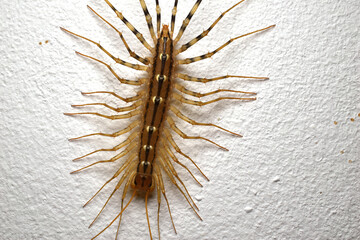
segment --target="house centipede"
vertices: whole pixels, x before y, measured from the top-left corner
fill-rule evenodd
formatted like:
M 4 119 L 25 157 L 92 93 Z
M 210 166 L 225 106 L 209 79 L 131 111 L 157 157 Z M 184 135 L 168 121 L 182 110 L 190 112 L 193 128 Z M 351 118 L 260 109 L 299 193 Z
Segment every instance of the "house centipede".
M 138 30 L 108 0 L 104 0 L 116 15 L 136 37 L 151 54 L 145 57 L 139 55 L 131 49 L 122 33 L 107 20 L 90 6 L 87 6 L 93 14 L 104 22 L 107 26 L 118 34 L 130 57 L 134 59 L 139 63 L 131 63 L 116 57 L 104 48 L 100 43 L 61 27 L 62 30 L 69 34 L 84 40 L 96 46 L 116 63 L 136 70 L 146 72 L 149 77 L 135 80 L 130 80 L 119 76 L 111 66 L 104 61 L 77 51 L 77 54 L 105 66 L 120 83 L 130 85 L 143 87 L 132 97 L 123 97 L 114 92 L 102 91 L 82 92 L 83 95 L 104 94 L 109 94 L 121 101 L 132 105 L 117 108 L 104 103 L 92 103 L 72 105 L 72 107 L 82 107 L 100 105 L 117 113 L 113 115 L 107 115 L 96 112 L 63 113 L 70 116 L 79 115 L 93 115 L 112 120 L 138 118 L 126 127 L 114 133 L 93 133 L 70 139 L 74 140 L 94 136 L 99 136 L 115 138 L 127 133 L 131 133 L 124 141 L 110 149 L 98 149 L 73 160 L 79 160 L 98 152 L 123 150 L 112 158 L 95 162 L 72 172 L 76 173 L 101 163 L 115 162 L 121 158 L 128 156 L 115 172 L 90 199 L 84 206 L 89 204 L 107 184 L 120 177 L 114 189 L 89 227 L 93 225 L 117 190 L 123 186 L 120 211 L 112 221 L 96 235 L 91 239 L 95 239 L 119 219 L 117 230 L 115 237 L 117 239 L 123 213 L 133 200 L 137 193 L 145 193 L 145 206 L 147 223 L 150 239 L 153 239 L 148 212 L 148 201 L 150 193 L 156 189 L 156 193 L 158 205 L 157 218 L 158 235 L 160 240 L 160 230 L 159 219 L 161 198 L 165 200 L 173 228 L 176 234 L 175 225 L 166 193 L 163 178 L 164 174 L 174 184 L 197 217 L 202 220 L 198 213 L 199 209 L 178 174 L 175 166 L 181 167 L 201 186 L 200 182 L 186 165 L 181 162 L 175 153 L 188 160 L 206 180 L 209 180 L 192 158 L 183 152 L 177 144 L 173 137 L 174 132 L 184 139 L 200 139 L 216 146 L 224 150 L 229 150 L 207 138 L 199 136 L 189 136 L 178 127 L 174 118 L 182 120 L 192 125 L 205 126 L 210 126 L 240 137 L 240 135 L 215 124 L 198 122 L 183 114 L 179 108 L 172 104 L 173 101 L 186 105 L 202 106 L 225 100 L 252 101 L 256 100 L 256 93 L 226 89 L 220 89 L 205 93 L 196 92 L 186 88 L 181 82 L 197 82 L 204 83 L 231 78 L 238 78 L 267 80 L 267 77 L 258 77 L 234 75 L 227 75 L 210 78 L 195 77 L 179 72 L 178 66 L 194 63 L 211 57 L 234 41 L 253 34 L 268 30 L 276 25 L 273 25 L 232 38 L 213 51 L 202 55 L 178 60 L 178 55 L 187 50 L 205 37 L 228 12 L 246 0 L 239 1 L 224 12 L 205 30 L 190 41 L 178 47 L 179 42 L 202 0 L 197 0 L 186 17 L 183 21 L 177 34 L 174 34 L 178 0 L 174 0 L 174 4 L 172 9 L 170 26 L 165 24 L 161 26 L 161 12 L 159 0 L 155 0 L 156 8 L 156 31 L 153 25 L 153 21 L 144 0 L 139 0 L 153 43 L 148 42 Z M 187 96 L 199 98 L 218 94 L 219 93 L 227 93 L 242 94 L 238 97 L 218 97 L 208 101 L 193 100 Z M 128 202 L 123 204 L 130 187 L 133 192 Z

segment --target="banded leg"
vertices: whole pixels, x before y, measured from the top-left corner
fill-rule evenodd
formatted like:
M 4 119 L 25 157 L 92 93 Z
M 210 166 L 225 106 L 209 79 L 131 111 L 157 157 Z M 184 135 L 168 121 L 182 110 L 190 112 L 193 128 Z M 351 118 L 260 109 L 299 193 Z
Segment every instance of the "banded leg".
M 130 131 L 134 128 L 138 126 L 140 124 L 140 120 L 136 120 L 127 127 L 126 128 L 121 130 L 114 133 L 109 134 L 103 133 L 95 133 L 89 134 L 74 138 L 69 139 L 70 141 L 80 139 L 86 137 L 98 135 L 103 136 L 109 137 L 113 137 L 114 138 L 124 134 Z
M 157 36 L 160 37 L 160 32 L 161 28 L 160 30 L 161 24 L 161 9 L 159 5 L 159 0 L 156 0 L 156 6 L 157 22 Z
M 98 62 L 106 66 L 117 79 L 122 83 L 132 85 L 142 85 L 143 83 L 143 81 L 134 80 L 130 80 L 124 79 L 119 77 L 109 64 L 106 63 L 96 58 L 92 57 L 88 55 L 86 55 L 76 51 L 76 54 L 78 54 L 85 57 L 89 58 Z M 146 66 L 144 69 L 147 68 Z M 143 65 L 142 67 L 144 67 Z
M 186 88 L 182 85 L 177 83 L 175 83 L 175 88 L 181 92 L 186 94 L 192 96 L 200 98 L 206 96 L 212 95 L 217 93 L 224 92 L 239 93 L 252 95 L 256 95 L 256 93 L 252 92 L 239 91 L 226 89 L 219 89 L 211 92 L 205 93 L 201 93 L 193 91 L 190 90 Z
M 145 92 L 144 91 L 140 91 L 136 93 L 138 94 L 133 97 L 131 97 L 125 98 L 120 96 L 113 92 L 105 91 L 96 91 L 94 92 L 81 92 L 81 94 L 86 95 L 102 93 L 110 94 L 123 101 L 127 103 L 136 101 L 142 98 L 143 97 Z
M 245 1 L 246 0 L 242 0 L 240 1 L 228 9 L 219 16 L 212 24 L 208 29 L 204 31 L 199 35 L 198 36 L 187 43 L 183 45 L 177 50 L 175 54 L 177 55 L 178 54 L 185 51 L 203 38 L 209 34 L 209 33 L 222 18 L 228 12 L 234 8 L 241 3 Z
M 136 157 L 136 154 L 134 154 L 126 160 L 123 164 L 109 180 L 105 182 L 101 188 L 83 205 L 83 207 L 87 206 L 98 194 L 105 186 L 120 175 L 120 173 L 126 169 L 134 158 Z M 126 177 L 128 173 L 125 173 L 122 177 L 119 182 L 123 181 L 123 178 L 126 178 Z M 106 205 L 108 201 L 107 201 L 104 206 L 103 208 L 105 208 Z M 109 198 L 110 201 L 110 199 L 113 194 L 111 194 Z M 102 212 L 100 210 L 100 212 L 98 215 Z M 93 222 L 95 221 L 97 217 L 96 217 L 94 221 Z M 91 226 L 93 223 L 90 225 Z M 124 176 L 125 174 L 125 177 Z
M 109 119 L 113 120 L 118 119 L 123 119 L 130 118 L 141 113 L 142 111 L 138 109 L 130 112 L 126 114 L 118 115 L 106 115 L 95 112 L 90 112 L 72 113 L 64 113 L 64 115 L 72 116 L 73 115 L 94 115 Z
M 172 37 L 174 32 L 175 22 L 177 10 L 178 0 L 175 0 L 173 9 L 172 10 L 171 25 L 171 37 Z
M 157 199 L 158 205 L 157 218 L 157 222 L 158 232 L 159 240 L 160 240 L 160 222 L 159 224 L 160 219 L 159 214 L 160 216 L 161 199 L 161 190 L 158 178 L 157 173 L 158 172 L 154 171 L 155 174 L 153 175 L 155 182 L 155 183 L 157 190 Z
M 176 77 L 182 79 L 186 81 L 199 82 L 205 83 L 218 80 L 230 78 L 244 78 L 248 79 L 265 80 L 269 80 L 269 78 L 267 77 L 258 77 L 246 76 L 228 75 L 212 78 L 199 78 L 190 76 L 185 74 L 178 73 L 177 72 Z
M 131 50 L 125 39 L 120 31 L 116 28 L 99 14 L 89 6 L 87 6 L 91 11 L 106 23 L 118 33 L 121 39 L 130 55 L 132 57 L 142 63 L 146 65 L 149 65 L 150 61 L 149 59 L 145 57 L 146 58 L 141 57 Z
M 202 0 L 197 0 L 193 7 L 183 22 L 181 27 L 174 41 L 174 44 L 176 44 L 181 38 L 190 21 L 192 17 L 195 13 Z
M 194 165 L 207 181 L 209 181 L 209 179 L 202 171 L 195 162 L 194 160 L 184 153 L 183 153 L 174 140 L 169 130 L 165 129 L 164 130 L 164 136 L 171 145 L 175 150 L 177 152 L 183 156 L 191 161 L 193 165 Z
M 153 50 L 153 49 L 147 42 L 144 38 L 142 34 L 124 17 L 122 13 L 117 10 L 108 0 L 105 0 L 106 3 L 110 6 L 117 16 L 117 17 L 121 19 L 125 25 L 129 28 L 138 39 L 148 50 L 152 52 Z
M 134 149 L 137 144 L 135 143 L 137 142 L 134 142 L 132 143 L 126 147 L 126 149 L 121 152 L 110 159 L 108 160 L 103 160 L 95 162 L 89 165 L 79 169 L 72 172 L 71 173 L 71 174 L 76 173 L 83 170 L 100 163 L 114 162 L 120 158 L 126 155 L 132 150 Z
M 109 224 L 101 231 L 95 236 L 90 240 L 94 240 L 96 238 L 112 225 L 116 220 L 118 217 L 119 219 L 119 215 L 120 217 L 124 211 L 125 211 L 132 201 L 135 196 L 137 191 L 134 191 L 131 198 L 124 208 L 122 209 L 118 215 L 114 218 L 110 224 Z
M 133 69 L 138 70 L 145 71 L 147 70 L 147 66 L 145 66 L 137 64 L 133 64 L 125 61 L 119 58 L 114 57 L 110 52 L 109 52 L 99 43 L 87 38 L 61 27 L 61 31 L 62 30 L 70 34 L 88 41 L 94 44 L 98 47 L 105 53 L 110 57 L 117 63 Z
M 149 13 L 148 9 L 144 0 L 139 0 L 144 13 L 145 17 L 148 27 L 150 34 L 155 44 L 157 40 L 156 41 L 156 36 L 154 30 L 153 24 L 152 22 L 152 18 L 150 14 Z
M 215 50 L 206 54 L 200 56 L 188 58 L 181 60 L 178 61 L 178 64 L 188 64 L 202 60 L 212 57 L 215 54 L 228 45 L 232 42 L 243 37 L 269 29 L 273 27 L 275 27 L 275 25 L 272 25 L 265 28 L 261 29 L 245 34 L 231 39 L 221 46 Z
M 188 117 L 187 117 L 176 108 L 176 107 L 172 105 L 171 104 L 170 109 L 176 116 L 185 121 L 193 125 L 210 126 L 218 128 L 229 133 L 237 136 L 242 137 L 242 135 L 235 133 L 219 126 L 211 123 L 200 123 L 193 120 Z
M 187 104 L 199 106 L 203 106 L 209 104 L 223 100 L 236 100 L 249 101 L 253 101 L 257 99 L 255 98 L 244 98 L 228 97 L 224 97 L 216 98 L 216 99 L 204 102 L 200 101 L 196 101 L 188 99 L 176 93 L 173 94 L 174 99 L 178 100 L 179 101 Z
M 138 132 L 133 132 L 126 140 L 112 148 L 106 149 L 99 149 L 82 156 L 77 158 L 73 159 L 73 161 L 76 161 L 83 158 L 98 152 L 109 151 L 116 151 L 127 145 L 136 138 L 139 134 Z

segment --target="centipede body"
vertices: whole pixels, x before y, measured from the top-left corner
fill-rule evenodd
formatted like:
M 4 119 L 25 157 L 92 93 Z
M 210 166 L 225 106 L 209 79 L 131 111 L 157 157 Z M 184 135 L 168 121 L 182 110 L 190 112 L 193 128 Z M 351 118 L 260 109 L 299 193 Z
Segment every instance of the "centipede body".
M 115 78 L 119 80 L 119 84 L 140 86 L 140 90 L 132 97 L 122 97 L 120 93 L 101 91 L 83 92 L 83 95 L 110 94 L 120 101 L 130 104 L 122 107 L 114 107 L 104 103 L 92 103 L 72 105 L 74 107 L 84 107 L 98 105 L 109 109 L 117 114 L 109 115 L 96 112 L 87 112 L 65 113 L 65 115 L 93 115 L 112 120 L 133 119 L 132 123 L 113 133 L 93 133 L 74 138 L 72 140 L 93 136 L 99 136 L 117 138 L 124 134 L 129 133 L 128 137 L 121 143 L 110 149 L 99 149 L 73 160 L 79 160 L 98 152 L 111 151 L 109 152 L 121 151 L 112 158 L 95 162 L 72 172 L 72 174 L 102 163 L 121 162 L 114 170 L 114 174 L 93 196 L 85 205 L 89 204 L 107 184 L 117 179 L 117 184 L 100 211 L 90 226 L 93 225 L 116 192 L 122 187 L 121 208 L 111 222 L 96 235 L 92 239 L 96 238 L 118 220 L 118 228 L 115 239 L 120 235 L 120 225 L 123 213 L 133 200 L 137 193 L 144 193 L 146 216 L 150 239 L 153 239 L 148 212 L 148 201 L 150 193 L 156 189 L 156 196 L 158 204 L 157 222 L 158 226 L 158 236 L 160 239 L 159 213 L 162 199 L 165 200 L 174 230 L 176 231 L 165 189 L 164 177 L 174 184 L 199 219 L 198 208 L 182 180 L 177 172 L 177 168 L 183 168 L 197 183 L 202 185 L 186 164 L 184 164 L 182 158 L 191 163 L 206 180 L 207 178 L 192 158 L 182 151 L 174 139 L 172 134 L 176 134 L 185 139 L 197 139 L 206 141 L 224 150 L 228 150 L 210 139 L 199 136 L 189 136 L 178 127 L 176 121 L 181 120 L 193 125 L 212 126 L 234 135 L 242 136 L 212 123 L 204 123 L 198 122 L 182 113 L 179 103 L 183 105 L 191 105 L 198 107 L 225 100 L 254 101 L 256 93 L 226 89 L 218 89 L 214 91 L 203 93 L 191 90 L 184 86 L 183 81 L 204 83 L 223 79 L 234 78 L 267 79 L 266 77 L 256 77 L 233 75 L 227 75 L 211 78 L 194 77 L 180 72 L 178 67 L 204 60 L 211 57 L 234 41 L 249 35 L 272 28 L 274 25 L 247 33 L 230 39 L 211 52 L 198 56 L 183 59 L 179 59 L 179 54 L 189 49 L 208 34 L 229 11 L 241 4 L 244 0 L 240 1 L 221 14 L 209 27 L 196 37 L 184 44 L 178 44 L 197 9 L 202 1 L 196 1 L 175 35 L 175 25 L 178 0 L 174 1 L 170 25 L 161 25 L 161 12 L 159 1 L 155 0 L 156 8 L 156 24 L 154 28 L 151 16 L 144 0 L 139 0 L 143 11 L 152 41 L 146 40 L 133 24 L 129 22 L 122 12 L 118 11 L 110 1 L 104 0 L 117 18 L 121 20 L 134 35 L 148 52 L 149 56 L 142 56 L 131 49 L 121 31 L 116 28 L 92 7 L 88 6 L 91 12 L 105 23 L 107 27 L 118 34 L 127 51 L 136 63 L 117 58 L 98 42 L 61 27 L 65 32 L 82 39 L 97 47 L 117 64 L 140 71 L 146 72 L 147 77 L 139 79 L 130 79 L 117 73 L 113 67 L 105 61 L 80 52 L 76 53 L 105 67 Z M 219 93 L 233 93 L 241 96 L 221 96 L 208 101 L 194 100 L 190 97 L 200 98 L 215 95 Z M 125 200 L 127 193 L 132 191 L 131 198 L 126 204 Z

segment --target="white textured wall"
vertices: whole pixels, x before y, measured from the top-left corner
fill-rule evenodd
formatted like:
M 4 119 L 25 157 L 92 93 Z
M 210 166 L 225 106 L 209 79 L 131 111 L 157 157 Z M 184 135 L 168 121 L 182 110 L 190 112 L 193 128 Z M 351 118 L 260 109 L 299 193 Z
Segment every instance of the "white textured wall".
M 214 49 L 229 38 L 276 23 L 275 29 L 235 42 L 210 59 L 183 70 L 196 76 L 219 76 L 227 73 L 271 77 L 270 81 L 223 80 L 205 87 L 201 84 L 192 84 L 193 88 L 203 92 L 221 87 L 258 92 L 258 100 L 250 103 L 224 102 L 198 110 L 195 106 L 185 111 L 197 120 L 210 121 L 244 134 L 243 139 L 206 127 L 191 127 L 187 124 L 179 124 L 184 131 L 209 137 L 230 149 L 227 153 L 200 141 L 177 139 L 183 150 L 194 158 L 211 180 L 207 182 L 194 170 L 205 187 L 200 188 L 183 171 L 179 171 L 199 207 L 203 222 L 197 219 L 175 187 L 168 184 L 167 189 L 178 233 L 174 235 L 164 203 L 161 214 L 162 239 L 360 239 L 360 185 L 359 181 L 360 147 L 360 84 L 359 80 L 360 20 L 360 5 L 358 0 L 294 1 L 268 0 L 248 0 L 225 16 L 209 36 L 183 56 L 195 56 Z M 89 239 L 105 226 L 119 210 L 118 200 L 114 201 L 92 229 L 87 228 L 113 187 L 108 188 L 86 208 L 81 207 L 113 173 L 115 164 L 98 166 L 76 175 L 68 173 L 96 159 L 104 159 L 110 155 L 98 155 L 78 163 L 72 163 L 70 159 L 100 147 L 109 147 L 118 141 L 96 138 L 70 143 L 67 138 L 97 131 L 111 132 L 125 124 L 91 117 L 66 117 L 61 113 L 72 111 L 70 104 L 101 101 L 115 103 L 110 96 L 83 97 L 79 91 L 100 90 L 114 90 L 127 96 L 134 94 L 132 88 L 120 86 L 105 67 L 73 54 L 75 49 L 111 62 L 97 47 L 62 32 L 58 26 L 63 26 L 102 43 L 117 56 L 128 59 L 125 49 L 115 33 L 102 23 L 86 8 L 86 4 L 93 6 L 122 31 L 133 48 L 143 54 L 147 53 L 103 1 L 37 0 L 2 1 L 0 13 L 0 109 L 1 113 L 0 124 L 0 178 L 0 239 Z M 221 1 L 204 0 L 185 34 L 183 43 L 200 33 L 222 12 L 237 0 Z M 121 239 L 148 239 L 148 235 L 143 200 L 139 197 L 126 212 L 121 230 Z M 145 22 L 138 1 L 113 1 L 116 7 L 149 39 Z M 195 1 L 186 0 L 179 3 L 178 26 Z M 156 198 L 150 204 L 151 223 L 156 237 Z M 138 75 L 124 67 L 117 67 L 118 75 L 134 78 Z M 163 14 L 169 15 L 172 1 L 162 1 Z M 111 228 L 98 239 L 113 239 L 115 228 Z M 154 1 L 147 1 L 154 17 Z

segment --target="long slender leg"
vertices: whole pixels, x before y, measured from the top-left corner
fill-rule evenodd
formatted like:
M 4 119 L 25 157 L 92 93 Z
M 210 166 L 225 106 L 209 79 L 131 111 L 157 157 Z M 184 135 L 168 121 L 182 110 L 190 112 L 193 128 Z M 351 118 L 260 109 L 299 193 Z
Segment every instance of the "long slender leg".
M 175 24 L 176 15 L 177 11 L 178 0 L 175 0 L 173 9 L 172 10 L 171 25 L 171 36 L 173 36 Z
M 186 81 L 200 82 L 205 83 L 218 80 L 229 78 L 243 78 L 250 79 L 263 80 L 267 80 L 270 78 L 266 77 L 260 77 L 242 76 L 232 75 L 228 75 L 212 78 L 199 78 L 190 76 L 185 74 L 177 73 L 176 76 L 177 77 Z
M 120 213 L 113 219 L 111 223 L 106 226 L 108 227 L 106 227 L 90 240 L 94 240 L 96 238 L 112 225 L 116 220 L 126 209 L 132 201 L 135 196 L 135 195 L 137 191 L 134 191 L 132 196 L 131 198 L 124 208 L 125 209 L 122 209 Z
M 124 79 L 119 77 L 109 64 L 106 63 L 100 60 L 95 58 L 88 55 L 86 55 L 76 51 L 76 54 L 78 54 L 85 57 L 89 58 L 98 62 L 106 66 L 117 79 L 122 83 L 132 85 L 142 85 L 143 83 L 142 81 L 134 80 L 130 80 Z M 147 67 L 142 66 L 140 66 L 145 68 L 141 69 L 145 71 Z
M 71 173 L 71 174 L 76 173 L 83 170 L 100 163 L 113 162 L 114 162 L 120 158 L 126 155 L 133 149 L 134 149 L 137 144 L 138 143 L 134 142 L 127 146 L 126 149 L 121 152 L 110 159 L 108 160 L 103 160 L 95 162 L 89 165 L 79 169 L 72 172 Z
M 189 136 L 187 135 L 178 128 L 175 123 L 173 119 L 169 116 L 168 116 L 166 120 L 167 120 L 171 128 L 180 136 L 185 139 L 201 139 L 209 142 L 215 145 L 224 150 L 229 151 L 227 148 L 223 147 L 220 145 L 214 142 L 209 139 L 199 136 Z
M 196 179 L 196 178 L 193 174 L 187 167 L 186 165 L 182 164 L 169 148 L 168 143 L 167 145 L 163 139 L 161 139 L 161 141 L 165 148 L 165 150 L 163 149 L 159 150 L 163 152 L 163 154 L 167 154 L 170 155 L 170 156 L 174 161 L 175 162 L 181 166 L 188 171 L 188 172 L 198 184 L 202 187 L 204 186 Z M 166 149 L 166 153 L 165 151 Z
M 208 29 L 204 31 L 199 35 L 198 36 L 187 43 L 183 45 L 177 50 L 175 54 L 177 55 L 178 54 L 185 51 L 203 38 L 209 34 L 209 33 L 221 19 L 225 14 L 234 8 L 245 0 L 242 0 L 237 3 L 221 14 L 212 24 Z
M 129 170 L 127 173 L 126 171 L 119 181 L 115 187 L 113 191 L 110 195 L 100 211 L 99 212 L 95 218 L 89 226 L 89 228 L 93 225 L 100 215 L 112 197 L 115 193 L 120 187 L 129 174 L 130 172 Z M 133 166 L 135 166 L 134 163 Z
M 126 114 L 118 115 L 106 115 L 95 112 L 90 112 L 72 113 L 64 113 L 64 115 L 72 116 L 73 115 L 94 115 L 109 119 L 113 120 L 117 119 L 121 119 L 130 118 L 141 113 L 142 111 L 138 109 L 130 112 Z
M 148 58 L 145 58 L 141 57 L 131 50 L 125 39 L 120 31 L 111 24 L 99 14 L 88 5 L 87 7 L 95 14 L 112 28 L 118 33 L 121 39 L 130 55 L 130 56 L 144 64 L 147 65 L 151 62 L 150 61 Z
M 158 159 L 162 167 L 170 179 L 171 181 L 178 189 L 184 197 L 194 212 L 198 217 L 201 221 L 202 219 L 194 207 L 190 202 L 188 198 L 184 192 L 177 183 L 173 176 L 171 172 L 166 166 L 165 159 L 164 161 L 161 157 Z
M 102 93 L 110 94 L 123 101 L 127 103 L 139 100 L 140 99 L 143 97 L 145 92 L 144 91 L 140 91 L 136 93 L 138 94 L 133 97 L 131 97 L 125 98 L 120 96 L 113 92 L 105 91 L 96 91 L 94 92 L 81 92 L 81 94 L 86 95 Z
M 156 174 L 155 177 L 156 175 L 158 176 L 157 178 L 160 185 L 160 188 L 165 200 L 166 201 L 168 210 L 172 224 L 172 225 L 174 229 L 175 233 L 177 233 L 174 222 L 172 216 L 170 206 L 168 200 L 166 196 L 166 193 L 162 178 L 161 170 L 157 167 L 157 165 L 156 164 L 155 169 Z
M 189 156 L 184 153 L 183 153 L 174 140 L 171 135 L 170 131 L 165 128 L 164 131 L 164 136 L 171 145 L 175 150 L 177 152 L 183 156 L 191 161 L 193 165 L 194 165 L 207 181 L 209 181 L 209 178 L 204 174 L 200 168 L 195 162 L 194 160 L 189 157 Z
M 88 205 L 98 194 L 104 187 L 114 179 L 118 177 L 122 171 L 128 167 L 131 162 L 136 156 L 136 154 L 134 154 L 128 158 L 116 172 L 109 180 L 105 182 L 105 183 L 83 206 L 84 207 Z M 107 204 L 106 202 L 105 206 Z M 125 173 L 124 175 L 126 175 Z
M 139 135 L 139 132 L 133 132 L 126 140 L 112 148 L 106 149 L 99 149 L 82 156 L 77 158 L 73 159 L 73 161 L 76 161 L 83 158 L 98 152 L 107 151 L 116 151 L 127 145 L 132 141 L 135 140 L 133 139 Z
M 201 97 L 207 96 L 221 92 L 241 93 L 243 94 L 256 95 L 256 93 L 252 92 L 239 91 L 226 89 L 219 89 L 211 92 L 205 93 L 201 93 L 193 91 L 190 90 L 186 88 L 182 85 L 177 83 L 175 83 L 175 88 L 181 92 L 186 94 L 189 95 L 200 98 Z
M 160 240 L 160 222 L 159 224 L 160 219 L 159 214 L 160 216 L 161 199 L 161 190 L 160 185 L 157 174 L 156 170 L 155 169 L 155 174 L 153 174 L 153 175 L 155 182 L 157 190 L 157 200 L 158 204 L 157 219 L 158 235 L 159 240 Z
M 235 133 L 219 126 L 211 123 L 203 123 L 197 122 L 193 120 L 188 117 L 187 117 L 176 108 L 176 107 L 172 105 L 171 104 L 170 109 L 176 116 L 185 121 L 193 125 L 211 126 L 216 127 L 222 130 L 237 136 L 242 137 L 242 135 Z
M 109 137 L 113 137 L 114 138 L 124 134 L 130 131 L 134 128 L 140 124 L 140 120 L 136 120 L 127 127 L 121 130 L 114 133 L 109 134 L 103 133 L 95 133 L 89 134 L 74 138 L 69 139 L 70 141 L 80 139 L 86 137 L 98 135 L 103 136 Z
M 76 107 L 93 106 L 98 105 L 103 106 L 112 110 L 116 112 L 121 112 L 130 111 L 135 109 L 141 105 L 143 103 L 140 101 L 138 101 L 129 106 L 125 107 L 116 108 L 109 105 L 105 103 L 95 103 L 79 104 L 75 104 L 71 105 L 72 107 Z
M 148 226 L 149 233 L 150 237 L 151 240 L 153 239 L 152 236 L 150 224 L 148 212 L 148 206 L 147 208 L 148 203 L 147 205 L 148 199 L 149 191 L 146 191 L 145 198 L 145 205 L 146 215 Z
M 124 17 L 122 13 L 117 10 L 108 0 L 105 0 L 105 1 L 112 9 L 116 14 L 118 18 L 120 18 L 123 22 L 133 33 L 144 46 L 150 51 L 154 50 L 153 49 L 144 38 L 142 34 Z
M 178 175 L 175 169 L 168 156 L 166 152 L 163 151 L 159 153 L 162 157 L 164 161 L 164 162 L 169 169 L 173 175 L 178 180 L 185 190 L 194 207 L 199 211 L 199 209 L 192 198 L 185 185 Z
M 174 44 L 176 44 L 181 38 L 192 17 L 196 11 L 202 0 L 197 0 L 193 7 L 183 22 L 181 27 L 174 41 Z
M 160 37 L 160 33 L 161 21 L 161 9 L 159 4 L 159 0 L 155 0 L 156 2 L 156 6 L 157 22 L 157 36 Z
M 176 93 L 173 94 L 174 99 L 175 99 L 181 102 L 189 104 L 198 106 L 202 106 L 216 102 L 223 100 L 236 100 L 249 101 L 253 101 L 257 99 L 255 98 L 244 98 L 228 97 L 224 97 L 216 98 L 216 99 L 204 102 L 200 101 L 196 101 L 188 99 Z
M 156 41 L 156 36 L 154 30 L 153 24 L 152 22 L 152 18 L 149 12 L 145 2 L 144 0 L 139 0 L 144 13 L 145 17 L 148 27 L 149 31 L 154 42 L 155 44 L 157 40 Z
M 137 64 L 133 64 L 125 61 L 119 58 L 114 57 L 111 53 L 106 50 L 101 44 L 96 42 L 92 40 L 75 33 L 70 31 L 66 29 L 61 27 L 61 31 L 62 30 L 77 37 L 81 38 L 90 42 L 94 44 L 98 47 L 105 53 L 110 57 L 117 63 L 136 70 L 140 70 L 145 71 L 147 70 L 147 66 L 145 66 Z
M 215 54 L 228 45 L 232 42 L 243 37 L 269 29 L 273 27 L 275 27 L 275 25 L 272 25 L 265 28 L 261 29 L 245 34 L 231 39 L 221 46 L 215 50 L 206 54 L 200 56 L 188 58 L 181 60 L 178 61 L 178 64 L 188 64 L 202 60 L 212 57 Z

